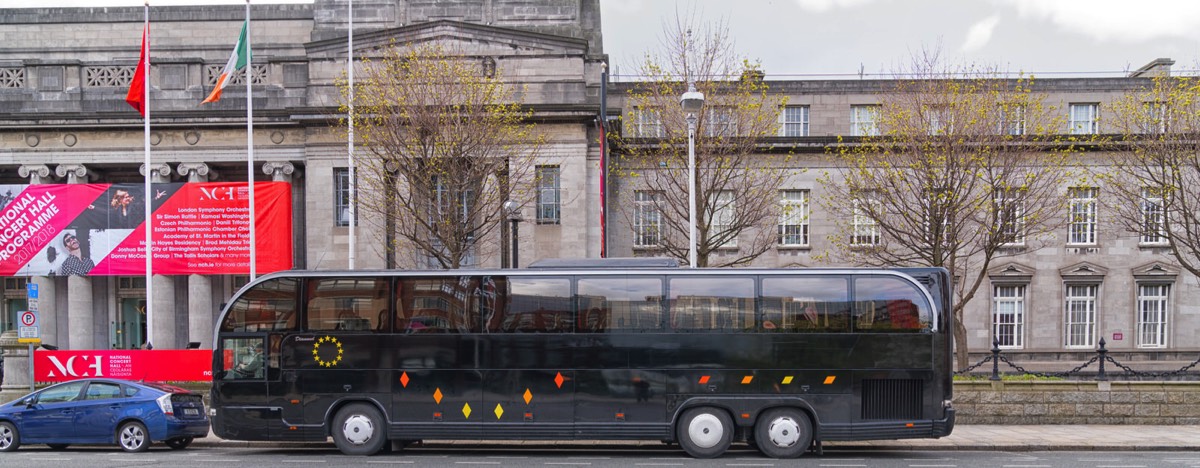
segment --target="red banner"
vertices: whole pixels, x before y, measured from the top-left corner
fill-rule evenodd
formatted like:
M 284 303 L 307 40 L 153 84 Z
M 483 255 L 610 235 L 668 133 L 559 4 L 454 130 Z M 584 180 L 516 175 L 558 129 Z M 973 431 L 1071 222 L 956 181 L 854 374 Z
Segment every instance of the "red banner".
M 243 183 L 188 183 L 152 184 L 150 196 L 145 196 L 143 184 L 53 184 L 0 186 L 0 269 L 0 276 L 73 275 L 145 275 L 145 203 L 151 203 L 152 214 L 153 274 L 245 274 L 249 272 L 250 258 L 249 228 L 250 220 L 248 184 Z M 260 273 L 289 269 L 292 265 L 291 186 L 283 182 L 255 182 L 255 197 L 256 271 Z
M 36 382 L 61 382 L 83 378 L 98 377 L 145 381 L 212 381 L 212 350 L 106 350 L 54 351 L 37 350 L 34 354 L 34 378 Z

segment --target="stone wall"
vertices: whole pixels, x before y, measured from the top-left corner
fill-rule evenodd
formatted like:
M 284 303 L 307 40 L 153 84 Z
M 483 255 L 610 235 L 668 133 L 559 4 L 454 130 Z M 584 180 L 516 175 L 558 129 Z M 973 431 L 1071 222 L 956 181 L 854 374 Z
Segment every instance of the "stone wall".
M 1051 382 L 1043 381 L 1021 382 L 955 382 L 953 400 L 959 424 L 1062 424 L 1187 425 L 1200 424 L 1200 382 Z

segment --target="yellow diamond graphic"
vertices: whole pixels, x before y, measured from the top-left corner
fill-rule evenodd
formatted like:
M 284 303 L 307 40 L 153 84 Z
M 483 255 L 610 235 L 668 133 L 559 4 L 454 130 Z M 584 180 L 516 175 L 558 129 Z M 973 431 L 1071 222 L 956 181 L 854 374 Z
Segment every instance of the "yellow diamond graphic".
M 527 404 L 528 405 L 532 399 L 532 395 L 531 391 L 527 388 L 523 396 L 524 396 L 524 400 Z
M 789 384 L 793 381 L 793 376 L 787 376 L 783 378 L 782 383 L 786 385 Z
M 497 404 L 494 413 L 496 415 L 497 419 L 500 419 L 504 411 L 503 410 L 500 404 Z
M 471 414 L 471 409 L 469 405 L 469 403 L 465 403 L 463 409 L 463 413 L 465 418 L 469 419 L 469 415 Z
M 439 388 L 437 388 L 436 390 L 435 388 L 434 396 L 433 394 L 436 403 L 440 404 L 441 398 L 442 400 L 443 395 Z

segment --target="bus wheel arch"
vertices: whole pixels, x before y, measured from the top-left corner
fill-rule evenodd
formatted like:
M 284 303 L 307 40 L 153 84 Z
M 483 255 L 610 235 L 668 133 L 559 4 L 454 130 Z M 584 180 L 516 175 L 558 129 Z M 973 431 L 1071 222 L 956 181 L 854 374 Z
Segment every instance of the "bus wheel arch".
M 373 455 L 381 451 L 388 442 L 386 422 L 381 411 L 372 403 L 361 401 L 355 401 L 343 405 L 335 411 L 330 428 L 331 435 L 338 449 L 346 455 Z
M 737 430 L 733 422 L 733 418 L 727 410 L 713 406 L 696 406 L 687 409 L 682 412 L 676 423 L 676 439 L 681 447 L 692 457 L 704 459 L 718 457 L 725 453 L 730 446 Z
M 811 415 L 803 409 L 785 406 L 767 409 L 758 417 L 753 429 L 755 443 L 762 453 L 772 458 L 781 459 L 795 458 L 804 454 L 812 444 L 815 437 L 814 426 Z

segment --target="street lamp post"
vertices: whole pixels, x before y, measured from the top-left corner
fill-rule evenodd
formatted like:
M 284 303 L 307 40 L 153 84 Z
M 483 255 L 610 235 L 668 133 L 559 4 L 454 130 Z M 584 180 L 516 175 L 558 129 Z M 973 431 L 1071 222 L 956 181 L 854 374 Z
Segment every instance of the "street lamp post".
M 504 202 L 503 207 L 511 223 L 511 232 L 510 236 L 511 244 L 510 250 L 511 254 L 511 267 L 515 269 L 519 267 L 518 256 L 518 224 L 520 220 L 520 208 L 518 203 L 513 200 L 508 200 Z
M 697 114 L 702 109 L 704 101 L 704 95 L 696 90 L 693 82 L 689 82 L 688 91 L 683 94 L 680 101 L 682 109 L 685 113 L 688 126 L 688 185 L 689 199 L 688 203 L 689 221 L 689 267 L 693 268 L 697 267 L 697 235 L 696 212 L 696 186 L 695 163 L 695 148 L 694 144 L 696 127 L 698 118 Z

